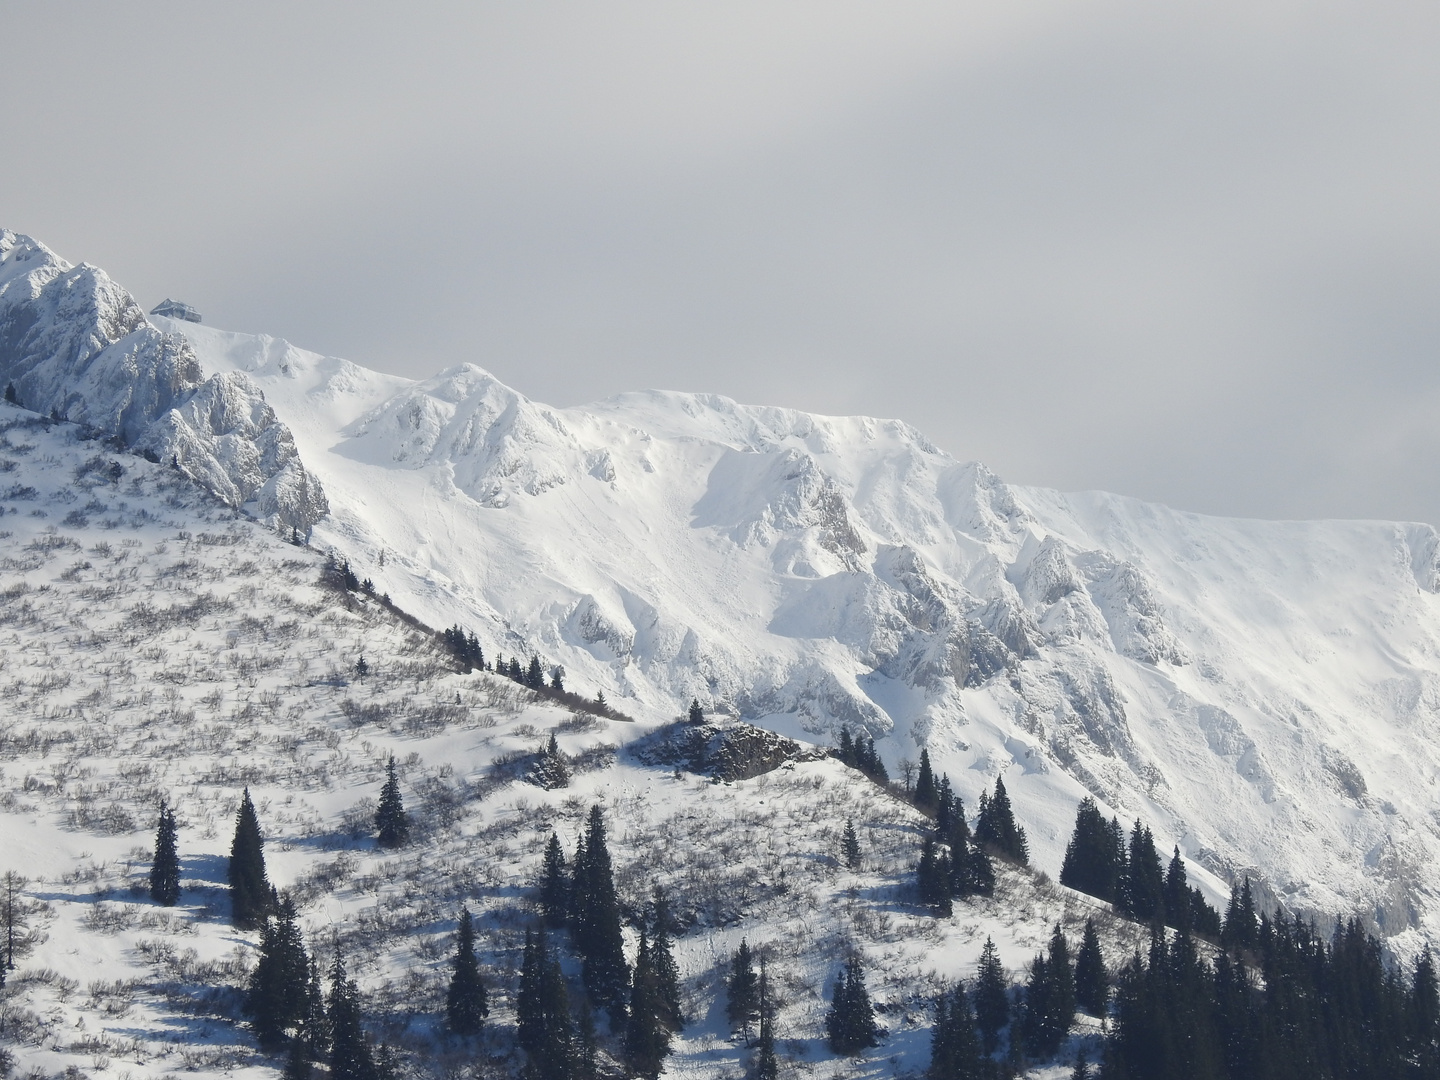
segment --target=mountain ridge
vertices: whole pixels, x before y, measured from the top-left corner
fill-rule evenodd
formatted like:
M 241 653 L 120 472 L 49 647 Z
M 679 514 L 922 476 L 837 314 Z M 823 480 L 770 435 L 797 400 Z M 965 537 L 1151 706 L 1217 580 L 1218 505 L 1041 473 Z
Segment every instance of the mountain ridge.
M 1057 866 L 1078 799 L 1092 793 L 1109 812 L 1152 822 L 1163 845 L 1178 844 L 1213 901 L 1247 874 L 1269 900 L 1303 914 L 1359 913 L 1403 952 L 1440 937 L 1440 824 L 1430 810 L 1440 770 L 1440 614 L 1435 529 L 1422 523 L 1274 522 L 1204 516 L 1101 493 L 1068 494 L 1005 484 L 981 464 L 956 461 L 902 421 L 827 417 L 672 391 L 630 392 L 593 405 L 551 409 L 469 364 L 414 382 L 299 349 L 282 340 L 154 318 L 157 331 L 182 337 L 205 371 L 249 380 L 290 433 L 303 467 L 323 484 L 331 514 L 314 522 L 314 541 L 343 553 L 382 590 L 432 625 L 464 624 L 505 655 L 536 653 L 566 669 L 567 683 L 649 716 L 671 715 L 691 699 L 778 732 L 824 743 L 845 726 L 870 733 L 893 771 L 924 747 L 969 804 L 1001 774 L 1029 825 L 1038 864 Z

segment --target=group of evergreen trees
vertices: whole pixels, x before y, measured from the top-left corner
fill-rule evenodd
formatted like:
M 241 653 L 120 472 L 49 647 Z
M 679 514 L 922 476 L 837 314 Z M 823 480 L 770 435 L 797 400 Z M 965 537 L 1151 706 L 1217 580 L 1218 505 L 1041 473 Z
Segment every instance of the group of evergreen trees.
M 442 632 L 442 638 L 445 646 L 466 674 L 474 670 L 486 670 L 485 657 L 478 639 L 474 633 L 463 628 L 458 623 Z
M 640 1076 L 656 1077 L 670 1049 L 671 1037 L 684 1026 L 677 967 L 673 954 L 673 922 L 666 894 L 658 886 L 640 922 L 640 942 L 633 973 L 624 953 L 621 915 L 603 815 L 598 805 L 592 807 L 572 860 L 567 863 L 558 835 L 552 833 L 546 846 L 536 896 L 543 926 L 527 936 L 527 950 L 534 950 L 531 994 L 526 999 L 528 1029 L 536 1032 L 535 1045 L 548 1047 L 531 1052 L 530 1064 L 537 1080 L 573 1080 L 594 1075 L 595 1041 L 588 1010 L 589 1001 L 608 1011 L 612 1030 L 622 1033 L 623 1053 L 630 1068 Z M 545 928 L 569 928 L 571 943 L 581 959 L 581 972 L 587 1000 L 577 1023 L 563 1003 L 564 985 L 557 959 L 549 954 Z
M 1440 995 L 1433 958 L 1427 949 L 1409 978 L 1385 963 L 1379 943 L 1352 920 L 1339 926 L 1328 944 L 1307 922 L 1260 916 L 1253 947 L 1258 972 L 1223 951 L 1211 965 L 1200 958 L 1190 934 L 1153 929 L 1148 957 L 1131 960 L 1117 978 L 1112 1033 L 1105 1046 L 1105 1080 L 1298 1080 L 1315 1077 L 1343 1077 L 1358 1080 L 1436 1080 L 1440 1075 Z
M 878 1044 L 878 1031 L 859 956 L 852 953 L 841 970 L 833 987 L 831 1005 L 825 1019 L 828 1044 L 833 1052 L 849 1055 Z
M 874 739 L 862 732 L 859 736 L 852 737 L 848 727 L 842 727 L 839 738 L 839 745 L 834 754 L 841 762 L 860 771 L 881 785 L 888 785 L 889 781 L 888 773 L 876 750 Z
M 1167 869 L 1163 867 L 1150 829 L 1137 820 L 1127 845 L 1118 819 L 1105 820 L 1093 799 L 1087 796 L 1078 806 L 1075 827 L 1066 850 L 1060 876 L 1062 884 L 1114 904 L 1117 912 L 1142 921 L 1154 921 L 1213 940 L 1219 940 L 1223 928 L 1219 913 L 1206 902 L 1200 890 L 1190 886 L 1177 845 Z
M 922 750 L 917 779 L 912 798 L 918 808 L 935 817 L 935 829 L 924 836 L 915 876 L 920 901 L 945 916 L 952 912 L 951 898 L 994 895 L 995 877 L 992 854 L 1024 866 L 1028 861 L 1028 845 L 1024 829 L 1017 824 L 1002 778 L 997 778 L 993 794 L 982 792 L 979 803 L 980 810 L 973 834 L 966 818 L 963 801 L 954 794 L 947 774 L 935 779 L 927 752 Z
M 1057 1053 L 1073 1022 L 1078 1007 L 1103 1018 L 1108 997 L 1108 976 L 1094 923 L 1088 921 L 1078 957 L 1072 963 L 1069 943 L 1057 923 L 1046 951 L 1033 959 L 1023 993 L 1013 1006 L 1007 980 L 993 941 L 987 938 L 973 985 L 968 991 L 960 984 L 938 995 L 928 1080 L 981 1080 L 1002 1075 L 993 1057 L 1000 1045 L 1000 1034 L 1010 1027 L 1010 1061 L 1051 1058 Z
M 762 954 L 758 976 L 754 967 L 753 954 L 744 938 L 732 960 L 730 974 L 727 980 L 727 1018 L 731 1027 L 743 1029 L 748 1034 L 753 1023 L 759 1022 L 758 1038 L 755 1043 L 754 1074 L 756 1080 L 778 1080 L 778 1061 L 775 1054 L 775 1033 L 774 1026 L 776 1005 L 768 975 L 766 959 Z
M 305 947 L 290 900 L 281 899 L 276 913 L 266 919 L 262 932 L 257 963 L 250 976 L 243 1009 L 262 1048 L 272 1053 L 287 1050 L 286 1080 L 303 1080 L 311 1075 L 314 1063 L 327 1063 L 331 1080 L 382 1080 L 391 1073 L 384 1063 L 384 1053 L 377 1055 L 363 1029 L 358 987 L 347 975 L 338 946 L 331 969 L 328 998 L 323 991 L 319 965 Z

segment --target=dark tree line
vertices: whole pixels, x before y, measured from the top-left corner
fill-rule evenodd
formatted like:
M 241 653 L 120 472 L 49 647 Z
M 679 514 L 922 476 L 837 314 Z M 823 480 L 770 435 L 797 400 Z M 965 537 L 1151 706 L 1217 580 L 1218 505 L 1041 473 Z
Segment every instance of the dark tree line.
M 1118 913 L 1143 921 L 1153 921 L 1212 940 L 1220 940 L 1222 925 L 1219 913 L 1206 902 L 1200 890 L 1189 885 L 1184 865 L 1177 846 L 1167 867 L 1163 867 L 1150 829 L 1137 820 L 1127 845 L 1118 819 L 1105 820 L 1093 799 L 1087 797 L 1079 803 L 1074 831 L 1067 847 L 1060 876 L 1062 884 L 1114 904 Z
M 1433 1080 L 1440 1075 L 1440 997 L 1433 958 L 1427 949 L 1409 977 L 1385 964 L 1379 943 L 1353 921 L 1340 925 L 1328 942 L 1307 922 L 1260 916 L 1253 951 L 1259 969 L 1254 972 L 1229 953 L 1220 953 L 1213 965 L 1200 959 L 1190 934 L 1153 931 L 1148 957 L 1136 956 L 1117 976 L 1112 1033 L 1106 1044 L 1104 1074 L 1108 1080 L 1294 1080 L 1316 1077 L 1355 1080 Z
M 889 781 L 888 773 L 876 750 L 874 739 L 863 732 L 854 738 L 847 727 L 842 727 L 835 756 L 843 763 L 858 770 L 882 785 L 888 785 Z

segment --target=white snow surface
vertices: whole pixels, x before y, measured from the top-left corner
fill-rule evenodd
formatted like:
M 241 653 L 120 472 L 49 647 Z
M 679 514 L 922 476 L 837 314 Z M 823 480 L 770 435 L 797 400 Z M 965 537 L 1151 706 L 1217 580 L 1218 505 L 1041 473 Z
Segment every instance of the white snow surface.
M 1178 843 L 1217 903 L 1246 874 L 1272 903 L 1319 917 L 1357 913 L 1404 952 L 1440 938 L 1440 812 L 1435 811 L 1440 752 L 1440 565 L 1432 526 L 1381 522 L 1271 522 L 1214 518 L 1102 493 L 1069 494 L 1004 484 L 981 464 L 957 462 L 903 422 L 742 405 L 719 396 L 650 391 L 571 409 L 536 404 L 471 363 L 415 383 L 305 351 L 281 340 L 156 319 L 167 332 L 183 335 L 207 370 L 246 374 L 293 432 L 303 460 L 328 491 L 332 513 L 315 531 L 401 604 L 437 626 L 458 622 L 476 631 L 489 654 L 537 654 L 564 667 L 568 683 L 642 714 L 674 714 L 692 699 L 788 734 L 828 743 L 843 725 L 871 733 L 893 773 L 924 746 L 972 808 L 979 792 L 1004 774 L 1039 865 L 1057 872 L 1078 799 L 1088 792 L 1124 820 L 1144 819 L 1165 848 Z
M 361 989 L 368 1029 L 400 1050 L 406 1076 L 519 1075 L 514 1013 L 523 934 L 538 919 L 532 890 L 551 829 L 572 849 L 591 805 L 604 807 L 619 896 L 627 915 L 641 912 L 654 884 L 667 888 L 679 926 L 674 947 L 688 1021 L 666 1064 L 666 1076 L 712 1080 L 744 1074 L 752 1053 L 725 1022 L 724 976 L 742 937 L 767 955 L 779 1005 L 780 1056 L 787 1072 L 863 1080 L 920 1073 L 929 1059 L 930 1002 L 941 984 L 970 975 L 987 936 L 1016 980 L 1059 923 L 1076 946 L 1086 918 L 1095 918 L 1112 965 L 1146 945 L 1147 929 L 1025 870 L 999 865 L 996 897 L 959 901 L 948 919 L 916 907 L 910 882 L 926 819 L 840 762 L 812 753 L 753 779 L 724 784 L 630 751 L 665 718 L 622 720 L 558 708 L 499 676 L 455 672 L 434 640 L 368 597 L 323 586 L 321 553 L 289 543 L 205 494 L 176 470 L 116 451 L 91 433 L 0 403 L 0 869 L 21 876 L 16 964 L 0 991 L 0 1045 L 21 1076 L 273 1078 L 284 1060 L 258 1052 L 240 1009 L 260 934 L 230 926 L 225 865 L 242 788 L 255 797 L 270 880 L 294 901 L 309 947 L 327 957 L 338 942 Z M 862 955 L 884 1033 L 881 1045 L 852 1059 L 825 1049 L 823 1017 L 835 970 L 852 949 Z M 491 1013 L 478 1041 L 448 1038 L 442 1019 L 460 906 L 474 912 Z M 164 797 L 176 809 L 182 870 L 180 904 L 161 908 L 146 895 L 157 804 Z M 392 754 L 413 828 L 409 845 L 386 852 L 372 840 L 375 800 Z M 564 787 L 545 789 L 525 779 L 552 734 L 573 775 Z M 1081 1016 L 1059 1064 L 1043 1064 L 1028 1076 L 1058 1076 L 1081 1041 L 1095 1057 L 1099 1022 Z M 848 869 L 838 856 L 845 821 L 858 830 L 862 864 Z M 574 993 L 581 984 L 564 934 L 555 935 Z
M 25 406 L 96 429 L 156 461 L 167 461 L 231 505 L 294 529 L 307 530 L 327 509 L 323 491 L 303 467 L 287 427 L 279 422 L 257 388 L 242 376 L 225 373 L 206 378 L 184 338 L 160 333 L 129 294 L 98 268 L 85 264 L 75 267 L 32 238 L 0 228 L 0 378 Z

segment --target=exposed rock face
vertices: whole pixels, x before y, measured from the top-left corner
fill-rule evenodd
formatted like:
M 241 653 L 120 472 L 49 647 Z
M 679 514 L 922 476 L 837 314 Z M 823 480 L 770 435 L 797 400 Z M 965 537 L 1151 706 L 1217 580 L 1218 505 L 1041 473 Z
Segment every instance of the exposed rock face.
M 281 525 L 307 531 L 329 511 L 323 488 L 300 462 L 290 430 L 280 422 L 257 386 L 242 376 L 222 374 L 206 378 L 190 345 L 183 337 L 165 334 L 151 325 L 135 300 L 100 269 L 84 264 L 74 267 L 31 238 L 0 229 L 0 381 L 13 385 L 20 403 L 36 412 L 58 416 L 113 435 L 134 451 L 168 461 L 229 504 Z

